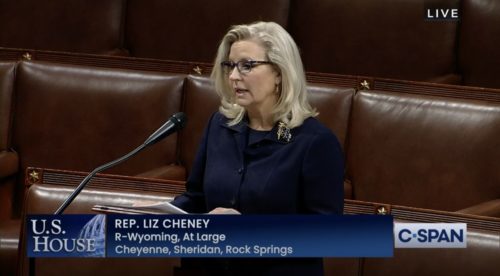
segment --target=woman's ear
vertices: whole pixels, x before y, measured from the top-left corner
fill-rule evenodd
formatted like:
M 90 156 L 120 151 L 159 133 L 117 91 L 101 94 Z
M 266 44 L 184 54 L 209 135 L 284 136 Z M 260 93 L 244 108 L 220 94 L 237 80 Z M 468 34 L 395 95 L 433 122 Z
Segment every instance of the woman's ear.
M 279 74 L 278 72 L 275 80 L 275 83 L 276 85 L 280 85 L 282 80 L 280 72 Z

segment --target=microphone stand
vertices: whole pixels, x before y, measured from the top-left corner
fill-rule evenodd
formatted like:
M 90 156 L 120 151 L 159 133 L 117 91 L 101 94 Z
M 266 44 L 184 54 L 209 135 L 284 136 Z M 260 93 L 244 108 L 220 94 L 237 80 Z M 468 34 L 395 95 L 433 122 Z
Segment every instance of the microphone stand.
M 173 133 L 183 128 L 186 121 L 186 117 L 184 113 L 180 112 L 175 114 L 163 125 L 150 136 L 146 140 L 143 144 L 138 147 L 127 154 L 117 159 L 103 165 L 95 169 L 85 177 L 82 181 L 77 187 L 64 202 L 56 211 L 53 215 L 61 215 L 64 211 L 72 202 L 94 175 L 100 172 L 109 168 L 117 165 L 128 159 L 142 150 L 148 146 L 153 144 Z
M 61 215 L 64 211 L 72 202 L 81 191 L 91 179 L 94 175 L 102 171 L 119 164 L 133 156 L 148 146 L 149 144 L 145 142 L 141 145 L 127 154 L 119 158 L 105 164 L 95 169 L 85 177 L 82 181 L 72 193 L 65 201 L 57 210 L 53 215 Z M 30 257 L 29 260 L 29 272 L 28 270 L 30 276 L 35 276 L 35 257 Z
M 145 148 L 155 143 L 169 135 L 183 128 L 186 121 L 186 117 L 184 113 L 180 112 L 175 114 L 163 125 L 150 136 L 144 143 L 127 154 L 117 159 L 100 166 L 87 175 L 77 187 L 64 202 L 56 211 L 53 215 L 58 215 L 62 214 L 67 207 L 71 204 L 76 197 L 87 184 L 91 179 L 94 175 L 100 172 L 109 168 L 117 165 L 128 159 L 141 151 Z M 35 275 L 35 257 L 30 257 L 28 261 L 29 262 L 28 273 L 31 276 Z
M 57 210 L 53 215 L 59 215 L 63 213 L 65 209 L 69 206 L 76 197 L 87 184 L 91 179 L 94 175 L 100 172 L 109 168 L 117 165 L 128 159 L 142 150 L 147 147 L 146 142 L 138 147 L 127 154 L 119 158 L 105 164 L 95 169 L 85 177 L 82 181 L 72 193 Z

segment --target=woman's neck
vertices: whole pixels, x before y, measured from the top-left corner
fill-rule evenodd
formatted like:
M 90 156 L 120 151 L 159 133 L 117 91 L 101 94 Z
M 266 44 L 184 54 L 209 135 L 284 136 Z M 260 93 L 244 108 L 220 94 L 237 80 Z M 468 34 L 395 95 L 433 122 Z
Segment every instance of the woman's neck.
M 248 118 L 249 122 L 249 126 L 251 129 L 258 130 L 271 130 L 274 126 L 274 120 L 273 115 L 269 112 L 255 112 L 247 111 Z

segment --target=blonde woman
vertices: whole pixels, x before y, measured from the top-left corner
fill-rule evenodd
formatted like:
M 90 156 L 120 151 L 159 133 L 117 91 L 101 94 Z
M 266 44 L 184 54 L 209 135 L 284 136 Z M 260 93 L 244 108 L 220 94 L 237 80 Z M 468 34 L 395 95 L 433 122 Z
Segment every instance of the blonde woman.
M 216 90 L 221 100 L 219 111 L 212 116 L 203 136 L 187 185 L 187 192 L 175 199 L 174 204 L 190 212 L 258 214 L 343 214 L 343 155 L 338 140 L 331 131 L 314 118 L 318 114 L 307 101 L 305 73 L 296 44 L 291 37 L 280 25 L 270 22 L 258 22 L 253 24 L 233 26 L 224 37 L 219 47 L 212 75 Z M 210 266 L 215 274 L 226 274 L 230 275 L 252 271 L 258 275 L 322 275 L 322 259 L 250 259 L 212 260 L 205 262 L 204 267 Z

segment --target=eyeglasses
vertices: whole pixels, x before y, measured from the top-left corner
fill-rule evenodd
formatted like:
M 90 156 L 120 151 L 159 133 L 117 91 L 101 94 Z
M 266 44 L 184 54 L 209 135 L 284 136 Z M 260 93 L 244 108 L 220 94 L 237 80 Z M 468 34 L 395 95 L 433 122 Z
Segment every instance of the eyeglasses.
M 237 62 L 227 61 L 220 62 L 223 69 L 224 73 L 228 74 L 228 75 L 233 71 L 235 67 L 237 68 L 239 73 L 245 74 L 251 72 L 252 68 L 259 65 L 266 64 L 272 64 L 272 62 L 268 61 L 263 61 L 245 60 L 241 60 Z

